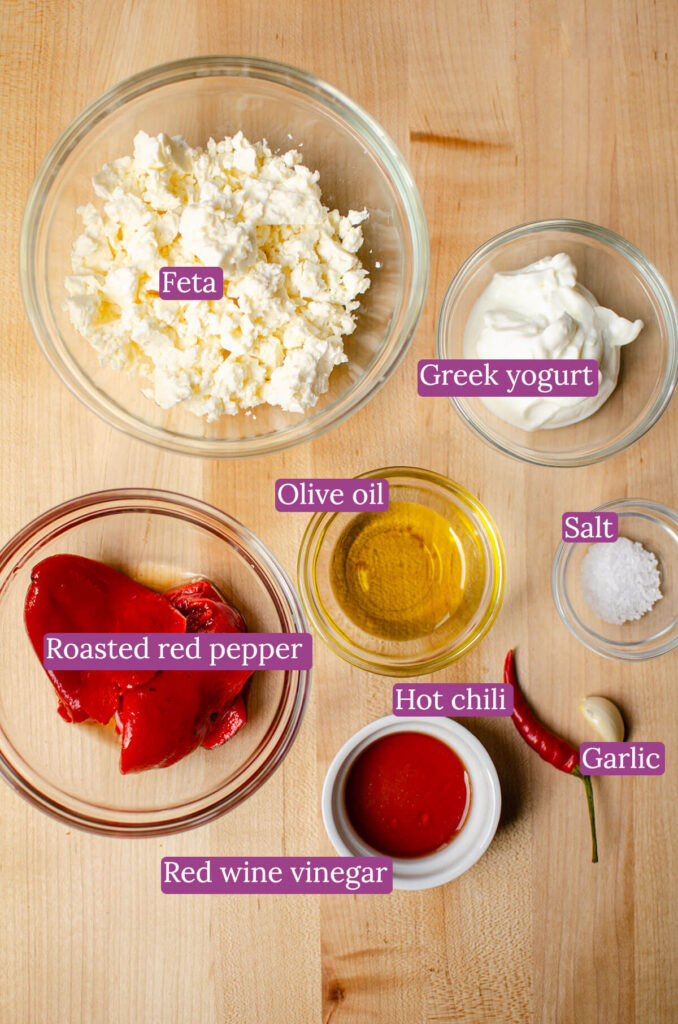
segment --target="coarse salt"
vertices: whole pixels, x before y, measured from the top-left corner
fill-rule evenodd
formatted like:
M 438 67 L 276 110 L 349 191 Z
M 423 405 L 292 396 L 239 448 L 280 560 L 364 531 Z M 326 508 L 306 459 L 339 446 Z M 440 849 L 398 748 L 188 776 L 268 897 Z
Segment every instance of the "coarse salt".
M 662 596 L 660 574 L 656 556 L 639 542 L 634 542 L 625 537 L 620 537 L 614 543 L 601 543 L 590 546 L 581 563 L 579 581 L 583 599 L 591 611 L 604 621 L 613 624 L 622 624 L 628 621 L 639 619 L 650 610 Z

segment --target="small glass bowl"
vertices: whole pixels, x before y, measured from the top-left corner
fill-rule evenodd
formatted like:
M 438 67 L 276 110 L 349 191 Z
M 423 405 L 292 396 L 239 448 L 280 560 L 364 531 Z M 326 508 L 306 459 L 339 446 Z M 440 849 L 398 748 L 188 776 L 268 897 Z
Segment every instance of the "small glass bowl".
M 311 75 L 286 65 L 250 57 L 213 55 L 184 59 L 148 69 L 122 82 L 94 101 L 66 128 L 42 162 L 28 198 L 21 231 L 19 259 L 22 294 L 30 324 L 50 364 L 73 393 L 106 422 L 132 436 L 171 451 L 214 458 L 267 454 L 308 440 L 339 423 L 366 403 L 397 368 L 417 327 L 426 293 L 430 258 L 426 220 L 419 193 L 405 161 L 380 125 L 348 97 Z M 371 287 L 361 298 L 356 331 L 344 340 L 348 362 L 334 369 L 328 391 L 307 414 L 289 413 L 267 405 L 257 406 L 254 415 L 223 416 L 211 424 L 178 406 L 166 411 L 142 395 L 143 381 L 100 365 L 96 353 L 72 326 L 62 306 L 66 296 L 64 278 L 71 273 L 70 248 L 83 229 L 76 207 L 95 199 L 90 178 L 107 162 L 132 152 L 133 137 L 141 128 L 150 134 L 182 134 L 192 146 L 203 146 L 211 136 L 218 140 L 241 129 L 251 142 L 266 139 L 273 150 L 300 149 L 304 163 L 319 171 L 324 205 L 341 210 L 368 208 L 370 216 L 363 226 L 364 243 L 358 255 L 371 274 Z
M 486 442 L 506 454 L 533 464 L 568 467 L 581 466 L 601 461 L 627 449 L 649 431 L 664 412 L 674 392 L 678 378 L 678 313 L 668 286 L 648 259 L 633 245 L 610 230 L 585 222 L 561 219 L 528 223 L 501 233 L 477 249 L 457 272 L 446 294 L 439 319 L 437 357 L 441 359 L 463 359 L 463 336 L 469 312 L 496 272 L 515 270 L 544 257 L 566 252 L 577 266 L 579 282 L 593 293 L 600 304 L 629 319 L 641 318 L 645 324 L 637 339 L 622 349 L 619 379 L 613 394 L 594 415 L 571 426 L 533 431 L 522 430 L 494 416 L 479 398 L 450 398 L 451 403 L 469 427 Z
M 242 802 L 266 781 L 287 755 L 300 726 L 309 693 L 310 671 L 257 672 L 249 687 L 247 699 L 248 722 L 231 740 L 215 750 L 198 749 L 174 766 L 123 776 L 119 769 L 120 742 L 113 729 L 92 723 L 68 724 L 57 713 L 57 696 L 32 647 L 24 625 L 24 604 L 32 567 L 43 558 L 59 553 L 72 553 L 106 562 L 153 588 L 162 589 L 195 576 L 207 576 L 241 609 L 251 632 L 306 632 L 308 628 L 293 586 L 281 566 L 257 538 L 231 517 L 193 498 L 156 490 L 112 490 L 82 496 L 53 508 L 25 526 L 0 552 L 0 631 L 5 658 L 0 678 L 0 774 L 17 792 L 35 806 L 70 826 L 108 835 L 151 836 L 177 832 L 209 822 Z
M 583 600 L 579 585 L 581 562 L 589 548 L 587 543 L 560 543 L 555 556 L 552 573 L 552 591 L 557 610 L 568 629 L 586 647 L 607 658 L 631 661 L 647 660 L 665 654 L 678 646 L 678 513 L 660 504 L 640 499 L 627 499 L 605 503 L 592 512 L 616 512 L 619 517 L 619 536 L 642 543 L 645 548 L 656 555 L 660 570 L 662 597 L 642 618 L 619 625 L 606 623 L 591 611 Z
M 360 754 L 375 741 L 394 732 L 418 732 L 433 736 L 451 748 L 466 766 L 471 785 L 471 801 L 469 814 L 459 834 L 445 847 L 429 855 L 409 858 L 393 858 L 393 884 L 395 889 L 421 890 L 441 885 L 458 877 L 474 865 L 488 848 L 496 832 L 501 812 L 501 790 L 495 766 L 483 745 L 467 728 L 447 718 L 409 718 L 386 716 L 365 726 L 349 739 L 337 753 L 327 772 L 322 792 L 322 812 L 326 830 L 337 852 L 343 856 L 362 857 L 381 854 L 365 842 L 352 826 L 346 809 L 345 790 L 350 769 Z
M 495 524 L 486 510 L 474 496 L 453 481 L 431 471 L 410 467 L 390 467 L 360 474 L 357 479 L 385 478 L 389 480 L 390 502 L 403 501 L 423 504 L 449 519 L 450 515 L 461 516 L 483 556 L 483 578 L 479 581 L 480 594 L 477 608 L 459 632 L 450 633 L 444 622 L 431 634 L 422 638 L 396 641 L 375 637 L 352 622 L 338 603 L 331 584 L 330 565 L 335 544 L 346 526 L 358 512 L 323 512 L 312 516 L 302 539 L 298 562 L 298 585 L 304 607 L 313 625 L 327 645 L 344 660 L 365 670 L 383 675 L 411 677 L 434 672 L 459 659 L 475 646 L 490 629 L 501 607 L 505 574 L 503 545 Z

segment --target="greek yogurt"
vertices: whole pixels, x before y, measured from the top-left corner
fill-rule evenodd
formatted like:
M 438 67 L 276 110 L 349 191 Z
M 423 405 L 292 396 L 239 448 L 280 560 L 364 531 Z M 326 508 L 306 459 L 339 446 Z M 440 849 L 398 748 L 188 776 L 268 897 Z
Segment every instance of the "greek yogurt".
M 577 269 L 568 254 L 560 253 L 514 271 L 496 273 L 471 310 L 464 332 L 463 349 L 465 358 L 494 359 L 596 359 L 599 369 L 599 387 L 597 395 L 582 396 L 487 397 L 480 400 L 499 418 L 525 431 L 568 426 L 591 416 L 604 404 L 616 387 L 620 364 L 620 348 L 636 339 L 643 326 L 642 320 L 630 321 L 600 305 L 592 294 L 577 281 Z

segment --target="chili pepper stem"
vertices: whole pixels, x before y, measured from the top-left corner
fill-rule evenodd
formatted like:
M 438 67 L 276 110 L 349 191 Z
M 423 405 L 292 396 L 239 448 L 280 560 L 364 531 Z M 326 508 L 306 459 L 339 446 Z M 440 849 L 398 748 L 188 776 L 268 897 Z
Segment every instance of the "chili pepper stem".
M 590 823 L 592 843 L 592 863 L 598 863 L 598 858 L 597 839 L 595 813 L 593 791 L 591 779 L 590 775 L 585 775 L 580 771 L 579 767 L 574 767 L 572 774 L 581 779 L 585 787 Z

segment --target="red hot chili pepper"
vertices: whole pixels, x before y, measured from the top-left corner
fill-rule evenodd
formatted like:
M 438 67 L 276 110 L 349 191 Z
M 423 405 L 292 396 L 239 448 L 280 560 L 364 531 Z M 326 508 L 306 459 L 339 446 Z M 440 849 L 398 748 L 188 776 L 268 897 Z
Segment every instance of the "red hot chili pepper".
M 529 746 L 537 752 L 542 759 L 562 771 L 581 779 L 585 787 L 589 812 L 592 841 L 592 863 L 598 862 L 595 815 L 592 786 L 590 776 L 582 774 L 579 768 L 579 753 L 576 748 L 546 728 L 536 717 L 524 697 L 519 687 L 514 662 L 513 650 L 509 650 L 504 665 L 504 682 L 512 687 L 514 698 L 514 708 L 512 719 L 518 731 Z

